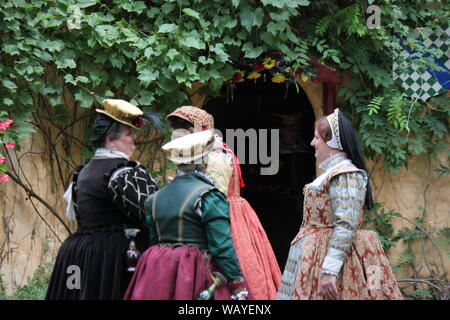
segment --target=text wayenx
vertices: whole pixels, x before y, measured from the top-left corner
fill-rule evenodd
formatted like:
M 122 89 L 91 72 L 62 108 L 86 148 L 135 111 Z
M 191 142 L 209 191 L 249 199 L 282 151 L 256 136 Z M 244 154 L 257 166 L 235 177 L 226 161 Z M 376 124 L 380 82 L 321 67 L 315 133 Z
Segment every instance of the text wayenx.
M 270 309 L 271 305 L 223 305 L 219 308 L 215 307 L 208 307 L 190 306 L 187 304 L 183 307 L 179 307 L 178 314 L 183 315 L 203 315 L 208 318 L 211 314 L 213 312 L 232 315 L 262 315 L 271 314 Z

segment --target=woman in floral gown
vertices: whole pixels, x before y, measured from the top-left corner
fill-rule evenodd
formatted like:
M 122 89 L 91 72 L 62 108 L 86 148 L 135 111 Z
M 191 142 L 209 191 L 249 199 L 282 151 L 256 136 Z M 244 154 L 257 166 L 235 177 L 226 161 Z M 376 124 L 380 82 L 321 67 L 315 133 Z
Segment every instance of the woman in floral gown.
M 369 210 L 374 206 L 364 158 L 354 129 L 350 122 L 337 108 L 334 113 L 317 121 L 315 127 L 315 136 L 310 145 L 315 147 L 317 160 L 321 162 L 320 166 L 325 172 L 304 188 L 304 215 L 302 225 L 299 232 L 292 242 L 286 266 L 277 296 L 281 300 L 364 299 L 403 299 L 376 232 L 360 229 L 365 208 Z

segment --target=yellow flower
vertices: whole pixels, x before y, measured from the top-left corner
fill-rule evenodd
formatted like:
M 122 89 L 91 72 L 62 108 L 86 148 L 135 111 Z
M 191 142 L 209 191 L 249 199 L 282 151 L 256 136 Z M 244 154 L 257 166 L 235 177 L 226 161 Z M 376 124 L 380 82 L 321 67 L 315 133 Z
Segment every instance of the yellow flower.
M 263 63 L 263 64 L 266 69 L 270 69 L 274 67 L 276 63 L 276 61 L 274 59 L 270 58 L 266 58 Z
M 277 73 L 272 79 L 272 82 L 277 83 L 281 83 L 285 81 L 285 77 L 281 74 Z
M 302 74 L 301 77 L 301 81 L 306 82 L 310 79 L 309 78 L 307 75 Z
M 257 72 L 253 71 L 255 72 L 250 73 L 247 78 L 250 79 L 256 79 L 262 76 L 261 75 L 261 74 Z

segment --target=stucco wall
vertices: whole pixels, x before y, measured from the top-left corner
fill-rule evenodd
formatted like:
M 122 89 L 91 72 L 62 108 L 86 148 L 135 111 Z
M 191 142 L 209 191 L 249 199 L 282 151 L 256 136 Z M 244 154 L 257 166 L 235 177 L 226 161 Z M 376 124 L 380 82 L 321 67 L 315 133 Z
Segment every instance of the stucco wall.
M 388 251 L 391 262 L 396 262 L 401 252 L 405 249 L 412 249 L 416 257 L 416 268 L 420 277 L 441 277 L 444 273 L 448 274 L 450 267 L 450 258 L 441 248 L 439 251 L 439 231 L 449 226 L 450 214 L 450 176 L 439 177 L 433 170 L 439 167 L 438 161 L 448 166 L 446 154 L 442 154 L 436 159 L 426 156 L 415 157 L 409 161 L 409 168 L 400 170 L 397 174 L 393 175 L 384 170 L 381 159 L 376 163 L 370 163 L 369 169 L 372 173 L 372 183 L 375 201 L 383 203 L 385 211 L 394 210 L 402 214 L 403 218 L 395 218 L 393 227 L 397 230 L 404 228 L 413 229 L 418 227 L 414 222 L 414 218 L 424 218 L 425 222 L 423 229 L 430 234 L 436 244 L 429 239 L 413 242 L 410 247 L 402 241 Z M 412 275 L 412 269 L 403 270 L 407 275 Z
M 6 185 L 0 185 L 0 271 L 8 288 L 8 293 L 27 282 L 39 264 L 46 260 L 53 261 L 61 242 L 67 237 L 68 233 L 58 220 L 40 203 L 27 195 L 25 191 L 11 180 Z M 385 172 L 381 161 L 369 164 L 375 200 L 382 203 L 387 210 L 393 209 L 401 213 L 409 220 L 421 215 L 420 207 L 425 208 L 428 213 L 426 220 L 427 231 L 434 232 L 449 225 L 450 201 L 450 177 L 439 178 L 432 171 L 437 165 L 437 161 L 424 156 L 411 159 L 408 169 L 401 170 L 395 175 Z M 59 138 L 55 142 L 57 152 L 62 155 L 70 153 L 73 160 L 68 164 L 63 161 L 59 171 L 52 157 L 52 150 L 48 144 L 48 139 L 43 138 L 42 132 L 36 132 L 31 138 L 21 141 L 22 151 L 12 154 L 12 161 L 7 165 L 12 169 L 19 170 L 19 162 L 21 170 L 19 176 L 30 186 L 33 191 L 44 199 L 64 217 L 66 203 L 61 199 L 74 166 L 81 162 L 80 146 L 72 140 L 66 140 Z M 449 271 L 449 258 L 443 253 L 439 254 L 434 245 L 428 240 L 412 245 L 421 271 L 425 277 L 435 270 L 437 275 Z M 163 140 L 154 132 L 146 133 L 142 132 L 138 139 L 142 143 L 133 158 L 142 162 L 154 172 L 166 165 L 159 148 Z M 317 119 L 322 115 L 322 83 L 300 82 L 312 104 Z M 76 123 L 70 130 L 70 135 L 82 138 L 87 129 L 87 120 Z M 397 248 L 392 248 L 388 253 L 390 260 L 395 263 L 400 253 L 406 246 L 400 242 Z M 404 227 L 412 227 L 409 221 L 399 218 L 394 221 L 394 228 L 398 230 Z M 191 98 L 192 104 L 201 107 L 205 98 L 193 93 Z M 55 138 L 58 130 L 48 125 L 48 133 Z M 89 110 L 82 110 L 71 116 L 78 117 L 86 115 Z M 446 155 L 441 155 L 439 162 L 446 164 Z M 193 86 L 193 92 L 198 88 L 198 84 Z M 445 270 L 441 267 L 444 260 Z M 160 175 L 159 179 L 164 179 L 164 175 Z M 71 229 L 76 228 L 72 222 Z

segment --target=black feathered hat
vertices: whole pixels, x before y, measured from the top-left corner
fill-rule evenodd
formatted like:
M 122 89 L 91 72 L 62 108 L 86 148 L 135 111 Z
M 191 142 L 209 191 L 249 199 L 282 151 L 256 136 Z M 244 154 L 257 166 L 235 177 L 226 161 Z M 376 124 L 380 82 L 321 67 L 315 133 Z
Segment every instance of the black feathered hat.
M 147 124 L 153 126 L 159 131 L 161 131 L 163 126 L 160 114 L 152 112 L 144 112 L 136 106 L 124 100 L 118 99 L 106 99 L 102 101 L 103 109 L 95 109 L 98 114 L 96 118 L 93 127 L 93 134 L 92 141 L 96 141 L 103 140 L 115 122 L 118 122 L 136 129 L 140 128 Z

